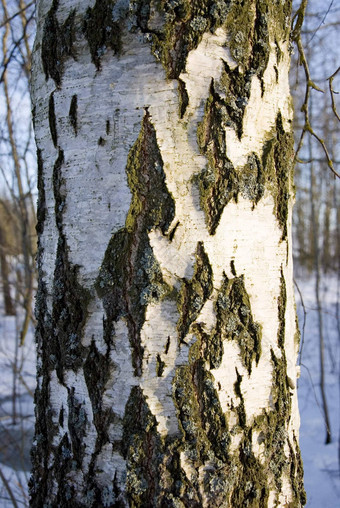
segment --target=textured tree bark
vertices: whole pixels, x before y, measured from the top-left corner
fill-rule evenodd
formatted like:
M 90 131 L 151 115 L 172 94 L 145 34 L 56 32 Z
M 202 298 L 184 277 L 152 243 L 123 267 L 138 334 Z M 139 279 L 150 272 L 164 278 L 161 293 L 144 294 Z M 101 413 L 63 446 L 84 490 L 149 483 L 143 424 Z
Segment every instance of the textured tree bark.
M 38 388 L 36 394 L 36 428 L 31 486 L 31 506 L 231 507 L 256 506 L 302 506 L 305 502 L 298 438 L 299 419 L 296 390 L 298 336 L 292 282 L 291 229 L 293 140 L 291 131 L 292 111 L 288 82 L 291 2 L 275 0 L 213 1 L 41 0 L 37 2 L 38 27 L 33 60 L 32 96 L 39 169 L 39 288 L 37 299 Z

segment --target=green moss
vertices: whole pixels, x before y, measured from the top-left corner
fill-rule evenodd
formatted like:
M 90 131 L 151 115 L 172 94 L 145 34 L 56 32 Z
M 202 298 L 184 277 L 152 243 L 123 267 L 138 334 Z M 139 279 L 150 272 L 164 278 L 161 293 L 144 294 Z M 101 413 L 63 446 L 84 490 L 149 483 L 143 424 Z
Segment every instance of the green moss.
M 295 497 L 296 506 L 302 506 L 306 505 L 307 501 L 307 496 L 304 488 L 303 479 L 304 473 L 302 460 L 299 445 L 295 435 L 294 436 L 294 441 L 295 453 L 293 446 L 289 443 L 290 447 L 291 473 L 290 477 L 293 490 Z
M 174 217 L 174 201 L 166 186 L 165 177 L 162 158 L 158 147 L 155 129 L 151 122 L 150 115 L 147 110 L 143 120 L 141 132 L 136 142 L 130 151 L 127 164 L 127 171 L 128 183 L 132 193 L 132 200 L 126 223 L 126 228 L 130 231 L 136 231 L 137 214 L 143 213 L 143 219 L 148 232 L 153 228 L 159 228 L 164 235 L 169 227 Z
M 174 216 L 174 201 L 166 186 L 163 162 L 157 144 L 156 134 L 148 113 L 146 112 L 139 137 L 129 153 L 126 171 L 128 182 L 132 195 L 131 202 L 124 227 L 113 235 L 106 250 L 105 254 L 96 283 L 97 294 L 102 298 L 107 318 L 105 326 L 105 336 L 108 343 L 112 342 L 114 335 L 114 322 L 123 316 L 126 320 L 129 332 L 129 337 L 133 352 L 133 364 L 137 375 L 141 375 L 141 365 L 143 354 L 143 349 L 141 345 L 140 332 L 145 320 L 145 314 L 147 306 L 151 301 L 157 301 L 171 294 L 172 290 L 163 280 L 160 267 L 153 253 L 149 240 L 148 234 L 151 229 L 159 228 L 165 235 Z
M 203 120 L 198 126 L 197 135 L 198 145 L 202 154 L 206 156 L 208 163 L 205 169 L 198 175 L 197 180 L 199 187 L 201 207 L 205 212 L 207 224 L 210 234 L 214 234 L 225 206 L 232 199 L 237 199 L 238 187 L 237 176 L 234 168 L 231 162 L 226 155 L 226 151 L 225 126 L 228 121 L 227 111 L 219 97 L 215 92 L 213 80 L 210 89 L 210 94 L 205 106 L 205 112 Z
M 222 410 L 217 393 L 215 389 L 213 376 L 206 368 L 206 362 L 204 356 L 205 346 L 200 336 L 190 349 L 188 365 L 179 367 L 176 372 L 173 383 L 173 397 L 175 404 L 182 437 L 181 449 L 191 465 L 192 471 L 205 470 L 203 483 L 204 495 L 208 507 L 212 502 L 218 506 L 246 506 L 263 507 L 267 506 L 269 491 L 269 482 L 266 468 L 254 455 L 252 451 L 252 428 L 247 428 L 243 396 L 241 388 L 242 376 L 237 372 L 237 379 L 234 386 L 235 394 L 240 400 L 237 410 L 239 418 L 239 425 L 244 435 L 238 452 L 232 455 L 229 451 L 230 437 L 225 415 Z M 192 474 L 190 478 L 191 488 L 199 494 L 198 477 Z M 198 499 L 197 506 L 202 506 L 202 500 Z M 188 492 L 184 485 L 184 492 Z
M 187 334 L 191 325 L 195 320 L 199 314 L 204 304 L 212 293 L 213 286 L 212 281 L 213 275 L 210 263 L 202 242 L 198 242 L 196 252 L 196 262 L 194 268 L 194 273 L 191 280 L 184 279 L 178 298 L 178 308 L 180 316 L 177 325 L 179 340 L 182 341 Z
M 254 322 L 251 311 L 250 301 L 244 285 L 243 276 L 230 279 L 224 274 L 224 278 L 216 300 L 214 304 L 214 308 L 216 316 L 216 325 L 210 333 L 204 332 L 204 326 L 200 323 L 195 323 L 192 328 L 193 333 L 196 335 L 202 348 L 204 358 L 209 364 L 211 369 L 215 369 L 220 367 L 224 351 L 223 344 L 224 340 L 234 340 L 239 344 L 241 359 L 249 374 L 251 373 L 253 361 L 257 364 L 261 355 L 261 341 L 262 335 L 260 325 Z
M 224 279 L 215 304 L 215 310 L 217 318 L 215 328 L 211 336 L 210 340 L 214 343 L 225 340 L 235 340 L 239 345 L 242 361 L 249 374 L 251 373 L 253 360 L 258 364 L 261 354 L 261 341 L 262 335 L 260 325 L 254 322 L 252 315 L 249 297 L 245 288 L 243 276 L 237 277 L 230 279 L 224 274 Z M 222 345 L 216 348 L 220 356 L 210 355 L 210 363 L 215 368 L 219 366 L 222 358 L 223 351 Z
M 247 68 L 252 55 L 253 50 L 252 43 L 254 39 L 255 12 L 250 3 L 243 1 L 237 0 L 232 2 L 232 5 L 227 18 L 227 22 L 229 39 L 229 44 L 232 58 L 240 65 L 244 68 Z
M 237 201 L 239 193 L 256 205 L 263 195 L 267 186 L 274 195 L 276 214 L 283 232 L 282 239 L 287 236 L 288 202 L 292 184 L 293 141 L 291 132 L 284 132 L 281 114 L 279 113 L 273 138 L 266 143 L 261 161 L 256 154 L 250 154 L 246 165 L 236 170 L 226 156 L 225 127 L 232 127 L 240 140 L 243 133 L 243 120 L 245 108 L 249 100 L 252 77 L 256 74 L 262 83 L 262 94 L 264 90 L 263 75 L 268 63 L 270 51 L 270 39 L 283 41 L 289 38 L 291 5 L 290 1 L 278 5 L 262 0 L 252 3 L 239 0 L 234 0 L 230 5 L 226 23 L 228 36 L 228 46 L 232 56 L 239 66 L 232 70 L 226 62 L 220 80 L 212 83 L 209 96 L 206 102 L 204 117 L 197 130 L 197 139 L 201 154 L 207 158 L 208 165 L 197 177 L 200 194 L 201 206 L 205 213 L 209 233 L 214 234 L 225 206 L 232 200 Z M 277 59 L 281 58 L 281 51 L 277 42 Z M 270 164 L 267 163 L 267 153 L 270 152 Z
M 57 87 L 60 88 L 64 68 L 64 64 L 67 59 L 74 56 L 73 46 L 75 38 L 75 29 L 74 24 L 75 10 L 72 10 L 65 22 L 60 26 L 56 15 L 59 4 L 59 0 L 53 0 L 51 8 L 47 14 L 45 20 L 43 31 L 41 55 L 46 81 L 50 76 L 55 82 Z
M 250 428 L 245 434 L 240 446 L 238 460 L 237 475 L 233 487 L 230 506 L 241 507 L 247 506 L 257 508 L 266 508 L 268 504 L 269 493 L 268 480 L 265 467 L 261 463 L 255 456 L 252 450 L 252 431 Z
M 239 193 L 244 197 L 256 204 L 264 194 L 265 184 L 265 176 L 261 162 L 255 153 L 250 154 L 246 165 L 236 171 L 226 155 L 226 134 L 225 127 L 233 126 L 241 137 L 242 133 L 242 125 L 243 113 L 246 101 L 241 98 L 235 102 L 233 95 L 234 91 L 230 92 L 226 99 L 218 94 L 219 86 L 212 81 L 210 89 L 210 94 L 206 102 L 204 117 L 197 130 L 197 138 L 200 151 L 208 160 L 207 166 L 197 177 L 200 195 L 201 206 L 205 213 L 207 225 L 211 235 L 215 233 L 225 206 L 232 200 L 237 201 Z M 224 86 L 232 89 L 233 80 L 224 73 Z
M 121 46 L 121 26 L 122 20 L 114 21 L 113 8 L 116 2 L 115 0 L 96 0 L 95 5 L 91 8 L 87 9 L 83 25 L 83 31 L 88 42 L 90 49 L 92 61 L 99 71 L 101 58 L 109 47 L 115 54 L 119 53 Z
M 277 219 L 282 230 L 282 241 L 287 237 L 287 225 L 290 196 L 293 188 L 292 176 L 294 155 L 293 146 L 293 137 L 291 133 L 284 131 L 281 112 L 277 115 L 276 125 L 272 135 L 264 144 L 261 160 L 254 152 L 250 154 L 245 166 L 236 170 L 226 155 L 225 125 L 233 125 L 230 119 L 230 114 L 227 110 L 223 99 L 219 96 L 216 85 L 212 82 L 209 96 L 206 102 L 204 117 L 197 130 L 197 136 L 200 152 L 206 157 L 208 162 L 206 167 L 196 178 L 199 189 L 201 206 L 205 213 L 207 225 L 210 234 L 214 234 L 217 228 L 225 206 L 232 200 L 237 201 L 239 194 L 252 202 L 255 206 L 264 195 L 265 188 L 269 189 L 275 201 L 275 211 Z
M 173 398 L 176 408 L 178 421 L 183 437 L 184 447 L 188 449 L 188 454 L 190 459 L 196 467 L 207 459 L 208 456 L 209 446 L 202 424 L 200 416 L 200 406 L 198 398 L 196 394 L 196 387 L 193 369 L 189 366 L 184 366 L 177 369 L 173 383 Z
M 296 307 L 296 303 L 295 306 L 295 325 L 296 329 L 294 337 L 294 343 L 297 349 L 298 351 L 300 347 L 301 338 L 301 334 L 299 326 L 298 317 Z
M 239 139 L 241 139 L 243 132 L 243 119 L 245 108 L 250 97 L 251 85 L 251 81 L 254 74 L 252 69 L 244 71 L 237 67 L 232 70 L 225 61 L 224 66 L 220 80 L 215 85 L 216 93 L 218 93 L 220 102 L 225 107 L 225 115 L 224 122 L 227 127 L 234 127 Z
M 289 38 L 292 3 L 290 0 L 285 2 L 269 2 L 266 0 L 257 0 L 251 3 L 240 0 L 234 0 L 229 11 L 226 24 L 228 28 L 229 42 L 230 51 L 233 58 L 244 70 L 251 70 L 256 73 L 261 80 L 268 63 L 270 50 L 270 36 L 275 40 L 283 41 Z
M 82 336 L 87 317 L 87 309 L 90 299 L 90 295 L 89 291 L 82 287 L 78 281 L 78 267 L 71 265 L 68 259 L 67 246 L 64 238 L 60 237 L 58 243 L 53 285 L 53 300 L 52 323 L 53 336 L 51 337 L 48 347 L 51 356 L 50 363 L 51 368 L 56 368 L 59 379 L 63 380 L 64 369 L 69 369 L 76 370 L 82 366 L 85 348 L 81 344 Z
M 292 180 L 294 157 L 294 140 L 292 132 L 284 132 L 282 121 L 282 117 L 279 113 L 277 120 L 277 140 L 278 142 L 274 154 L 275 170 L 277 182 L 277 190 L 276 203 L 277 217 L 282 230 L 282 238 L 285 239 L 287 235 L 287 227 L 289 202 L 290 194 L 292 187 Z
M 212 374 L 205 369 L 203 358 L 195 358 L 197 354 L 192 354 L 190 364 L 177 369 L 173 383 L 174 399 L 181 431 L 184 439 L 183 443 L 186 447 L 190 458 L 196 466 L 214 458 L 224 461 L 227 459 L 230 439 L 225 416 L 221 408 L 218 396 L 214 387 Z
M 165 0 L 159 0 L 157 9 L 161 13 L 165 13 L 164 22 L 154 32 L 147 28 L 147 22 L 144 18 L 144 31 L 151 32 L 152 47 L 155 55 L 162 63 L 165 69 L 168 78 L 177 79 L 185 69 L 187 56 L 191 50 L 196 48 L 202 39 L 204 33 L 209 31 L 213 32 L 225 22 L 230 3 L 230 0 L 191 0 L 177 0 L 173 1 Z
M 256 419 L 255 425 L 260 429 L 264 437 L 263 441 L 265 445 L 265 449 L 264 453 L 268 461 L 268 467 L 274 479 L 277 490 L 280 491 L 282 484 L 282 477 L 284 473 L 289 473 L 295 498 L 292 506 L 297 507 L 303 505 L 305 501 L 305 494 L 303 488 L 303 474 L 301 460 L 299 457 L 299 449 L 296 442 L 295 453 L 290 443 L 287 430 L 289 421 L 291 416 L 291 400 L 290 383 L 287 373 L 287 364 L 285 350 L 285 327 L 286 297 L 286 285 L 282 269 L 281 276 L 280 294 L 278 298 L 278 317 L 279 321 L 278 334 L 278 345 L 281 351 L 281 357 L 276 356 L 273 350 L 271 350 L 271 356 L 273 367 L 273 380 L 271 397 L 273 408 L 271 411 L 264 411 L 262 415 Z M 290 461 L 286 455 L 284 449 L 287 441 L 290 449 Z
M 281 113 L 277 113 L 276 128 L 272 137 L 264 145 L 262 157 L 262 162 L 266 179 L 266 184 L 270 190 L 275 200 L 275 206 L 276 216 L 282 231 L 282 241 L 287 237 L 287 226 L 289 203 L 293 187 L 294 149 L 294 142 L 292 133 L 284 131 L 282 117 Z
M 252 202 L 256 205 L 264 194 L 265 188 L 265 177 L 263 169 L 261 162 L 256 154 L 253 153 L 248 156 L 247 164 L 241 170 L 239 177 L 239 189 L 242 196 Z
M 266 458 L 268 469 L 273 477 L 276 488 L 280 491 L 282 484 L 282 476 L 287 470 L 289 464 L 284 449 L 288 439 L 287 428 L 291 413 L 291 399 L 286 371 L 287 365 L 285 354 L 279 359 L 271 349 L 271 355 L 273 367 L 272 402 L 273 406 L 272 410 L 264 411 L 255 421 L 254 427 L 263 434 L 263 442 L 265 446 L 263 454 Z

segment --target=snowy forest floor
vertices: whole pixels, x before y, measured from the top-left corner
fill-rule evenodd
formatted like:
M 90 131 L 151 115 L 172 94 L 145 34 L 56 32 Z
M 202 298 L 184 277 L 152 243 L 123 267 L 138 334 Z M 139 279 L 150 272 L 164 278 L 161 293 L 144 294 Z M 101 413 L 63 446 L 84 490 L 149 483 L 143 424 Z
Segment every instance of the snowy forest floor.
M 326 427 L 322 407 L 322 401 L 320 391 L 320 359 L 319 348 L 318 315 L 315 294 L 315 278 L 298 276 L 296 282 L 301 292 L 306 314 L 304 318 L 304 311 L 299 294 L 295 293 L 300 327 L 302 335 L 301 375 L 298 381 L 298 392 L 301 423 L 300 432 L 300 445 L 304 464 L 305 484 L 308 508 L 335 508 L 339 507 L 340 491 L 340 471 L 339 467 L 340 455 L 340 323 L 340 282 L 337 277 L 323 276 L 321 280 L 320 291 L 325 349 L 325 388 L 330 420 L 330 428 L 332 435 L 332 442 L 326 445 Z
M 322 409 L 319 380 L 320 375 L 319 352 L 318 317 L 314 292 L 314 278 L 300 275 L 296 281 L 303 298 L 303 305 L 297 291 L 296 298 L 300 327 L 304 327 L 301 363 L 301 376 L 298 383 L 298 390 L 301 420 L 300 441 L 305 473 L 305 484 L 308 508 L 337 508 L 340 497 L 339 445 L 340 441 L 339 427 L 340 399 L 340 333 L 339 310 L 340 286 L 336 277 L 322 277 L 321 295 L 324 336 L 325 342 L 325 377 L 326 395 L 330 413 L 332 440 L 331 444 L 325 445 L 326 432 Z M 15 344 L 20 324 L 16 318 L 4 316 L 3 306 L 0 300 L 0 508 L 28 506 L 27 482 L 29 478 L 30 462 L 29 452 L 32 441 L 34 420 L 33 394 L 35 383 L 35 353 L 33 329 L 30 330 L 23 347 L 18 348 Z

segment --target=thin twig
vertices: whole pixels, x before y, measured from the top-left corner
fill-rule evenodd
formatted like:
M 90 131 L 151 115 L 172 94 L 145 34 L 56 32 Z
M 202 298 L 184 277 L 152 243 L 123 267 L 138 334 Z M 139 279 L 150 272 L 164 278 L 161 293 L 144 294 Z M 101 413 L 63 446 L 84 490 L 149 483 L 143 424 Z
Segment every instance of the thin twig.
M 0 470 L 0 477 L 8 493 L 13 504 L 14 508 L 18 508 L 18 505 L 12 490 L 9 483 L 3 473 L 1 467 Z
M 304 124 L 296 151 L 295 156 L 295 161 L 297 161 L 299 152 L 302 147 L 305 134 L 307 132 L 317 140 L 322 147 L 326 157 L 327 164 L 328 166 L 336 177 L 340 178 L 340 174 L 335 170 L 333 162 L 326 145 L 323 139 L 318 136 L 312 127 L 311 124 L 308 111 L 308 106 L 311 90 L 314 89 L 323 93 L 323 91 L 312 81 L 308 64 L 302 42 L 300 33 L 295 32 L 295 27 L 292 33 L 293 40 L 295 40 L 299 53 L 300 61 L 304 69 L 306 80 L 306 88 L 304 102 L 301 108 L 301 111 L 304 115 Z
M 305 329 L 306 323 L 307 313 L 302 294 L 300 289 L 297 283 L 295 277 L 294 279 L 294 283 L 296 287 L 299 294 L 300 299 L 303 310 L 303 321 L 301 337 L 300 347 L 298 364 L 301 365 L 302 359 L 302 354 L 304 345 L 305 337 Z
M 314 394 L 314 398 L 318 407 L 324 423 L 327 433 L 331 432 L 330 431 L 321 406 L 318 400 L 314 382 L 310 372 L 310 370 L 305 364 L 301 363 L 301 366 L 305 368 L 308 374 L 312 388 Z
M 33 0 L 23 8 L 17 11 L 16 12 L 16 13 L 11 16 L 7 18 L 0 24 L 0 28 L 4 27 L 7 24 L 30 7 L 35 4 L 35 0 Z
M 336 92 L 333 90 L 332 83 L 334 78 L 340 70 L 340 65 L 337 70 L 327 79 L 329 82 L 329 88 L 331 97 L 332 105 L 332 109 L 334 114 L 339 121 L 340 121 L 340 117 L 337 111 L 335 101 L 334 94 L 338 94 L 340 92 Z
M 315 36 L 316 34 L 323 24 L 325 20 L 331 9 L 334 2 L 334 0 L 331 0 L 331 2 L 322 20 L 319 25 L 315 30 L 311 38 L 308 42 L 307 45 L 309 45 Z

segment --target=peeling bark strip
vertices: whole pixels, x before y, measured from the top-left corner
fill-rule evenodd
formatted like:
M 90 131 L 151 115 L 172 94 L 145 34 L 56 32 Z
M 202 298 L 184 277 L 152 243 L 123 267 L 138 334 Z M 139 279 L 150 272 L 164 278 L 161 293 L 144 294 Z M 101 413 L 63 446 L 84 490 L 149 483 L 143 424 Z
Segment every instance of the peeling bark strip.
M 293 185 L 292 180 L 293 140 L 291 132 L 292 116 L 288 80 L 291 1 L 247 0 L 40 0 L 32 77 L 32 98 L 38 155 L 39 284 L 36 303 L 38 366 L 38 387 L 36 393 L 36 425 L 31 492 L 31 507 L 167 507 L 178 508 L 300 507 L 305 504 L 302 464 L 298 444 L 299 420 L 295 384 L 297 351 L 290 232 Z

